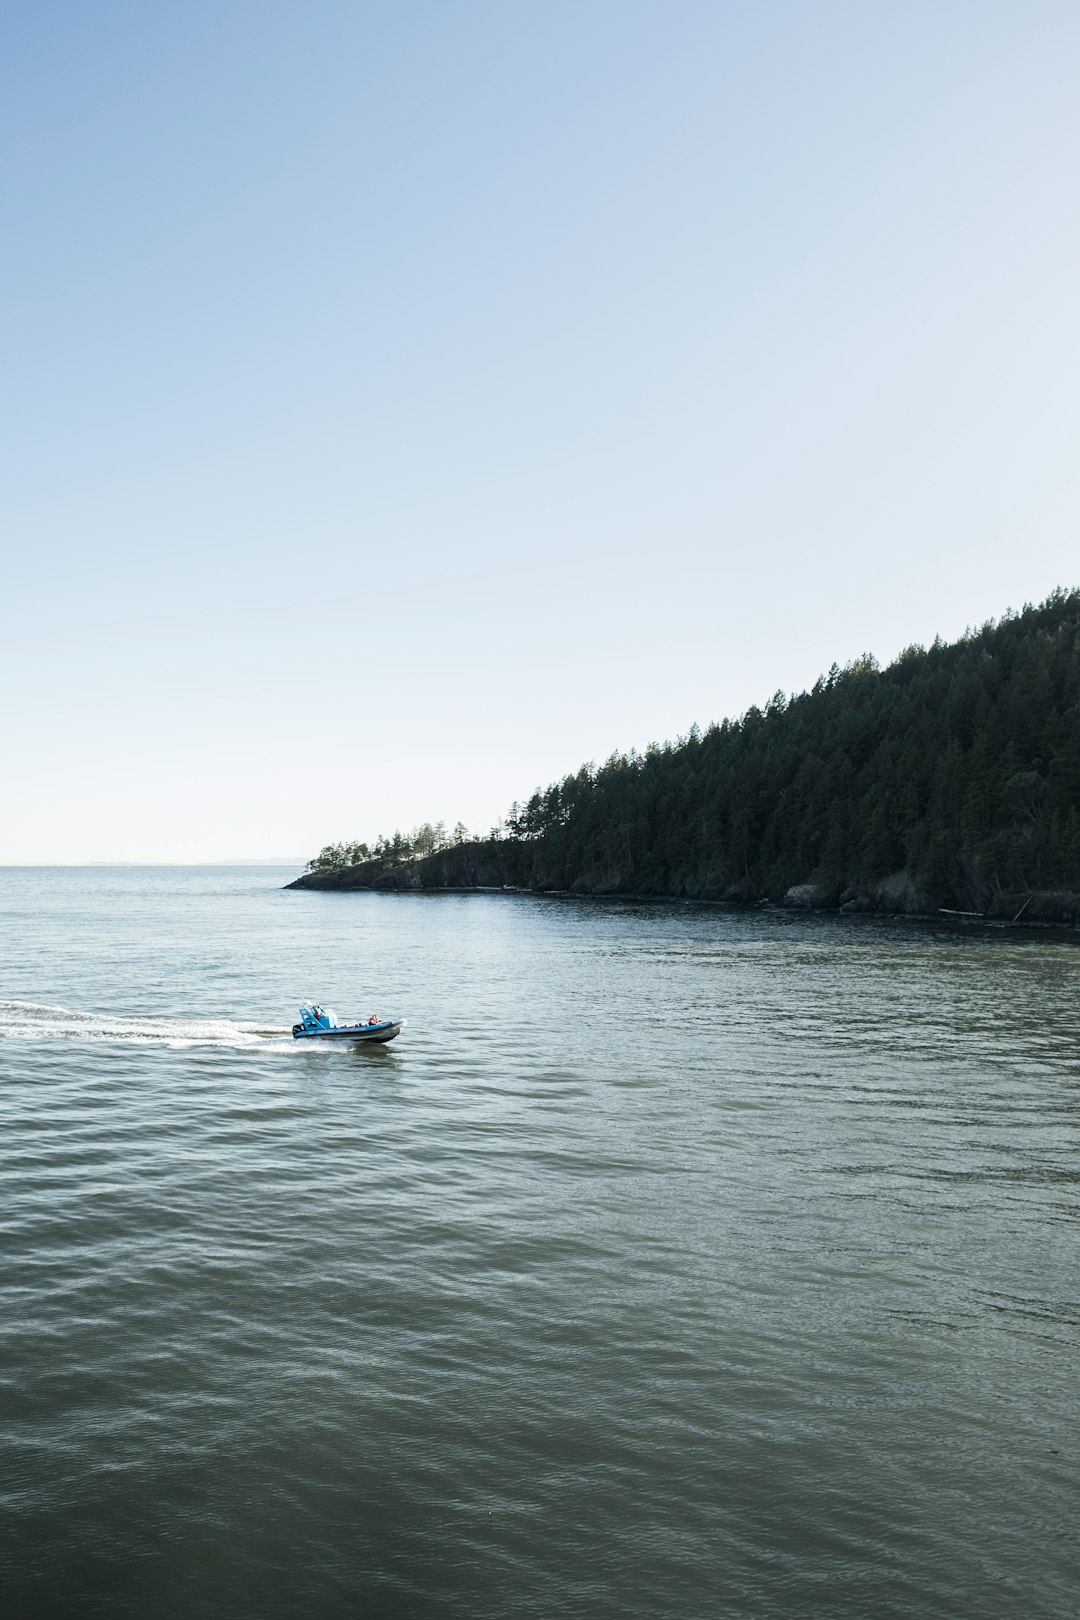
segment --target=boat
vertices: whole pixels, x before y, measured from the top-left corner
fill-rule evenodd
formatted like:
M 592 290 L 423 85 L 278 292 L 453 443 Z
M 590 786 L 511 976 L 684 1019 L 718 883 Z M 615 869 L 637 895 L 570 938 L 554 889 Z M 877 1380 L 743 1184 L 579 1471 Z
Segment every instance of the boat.
M 377 1044 L 394 1040 L 406 1024 L 406 1019 L 381 1019 L 376 1013 L 365 1022 L 339 1025 L 332 1011 L 316 1003 L 304 1003 L 300 1009 L 300 1022 L 291 1026 L 294 1039 L 336 1040 Z

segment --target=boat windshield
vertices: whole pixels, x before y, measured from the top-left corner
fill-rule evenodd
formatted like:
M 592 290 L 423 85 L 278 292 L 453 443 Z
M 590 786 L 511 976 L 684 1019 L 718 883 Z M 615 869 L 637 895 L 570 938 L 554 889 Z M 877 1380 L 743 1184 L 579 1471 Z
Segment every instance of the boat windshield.
M 306 1029 L 331 1029 L 336 1027 L 336 1021 L 332 1010 L 324 1008 L 318 1003 L 307 1003 L 302 1005 L 300 1009 L 302 1026 Z

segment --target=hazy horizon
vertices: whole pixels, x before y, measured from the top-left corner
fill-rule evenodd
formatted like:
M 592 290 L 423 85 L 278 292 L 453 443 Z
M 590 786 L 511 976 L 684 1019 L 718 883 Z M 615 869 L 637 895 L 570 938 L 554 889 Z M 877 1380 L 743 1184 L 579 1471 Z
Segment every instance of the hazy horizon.
M 218 859 L 211 858 L 195 861 L 147 861 L 105 860 L 69 861 L 56 860 L 41 862 L 0 862 L 0 866 L 14 869 L 68 867 L 82 869 L 148 867 L 279 867 L 304 867 L 310 856 L 298 857 L 245 857 Z
M 510 804 L 582 763 L 740 713 L 868 651 L 886 665 L 909 642 L 930 643 L 1076 582 L 1080 225 L 1073 202 L 1080 11 L 1060 4 L 651 3 L 335 5 L 196 4 L 168 13 L 120 2 L 90 11 L 67 2 L 9 14 L 0 27 L 0 130 L 9 178 L 9 253 L 0 269 L 7 387 L 0 522 L 8 542 L 8 622 L 0 662 L 10 694 L 0 864 L 226 864 L 220 850 L 304 849 L 441 819 L 485 831 Z

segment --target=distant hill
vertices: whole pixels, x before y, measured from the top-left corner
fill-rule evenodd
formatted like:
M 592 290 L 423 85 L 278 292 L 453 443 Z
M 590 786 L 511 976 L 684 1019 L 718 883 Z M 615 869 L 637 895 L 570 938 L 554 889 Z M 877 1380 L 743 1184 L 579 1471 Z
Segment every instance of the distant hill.
M 779 691 L 762 707 L 671 743 L 612 757 L 599 769 L 585 766 L 510 810 L 505 836 L 436 849 L 418 859 L 408 840 L 380 841 L 377 859 L 348 861 L 324 850 L 300 886 L 397 888 L 519 885 L 533 889 L 773 901 L 858 910 L 927 911 L 940 907 L 1034 920 L 1080 920 L 1080 591 L 1056 590 L 1044 603 L 987 623 L 951 644 L 909 647 L 884 671 L 867 655 L 820 678 L 810 691 L 788 697 Z

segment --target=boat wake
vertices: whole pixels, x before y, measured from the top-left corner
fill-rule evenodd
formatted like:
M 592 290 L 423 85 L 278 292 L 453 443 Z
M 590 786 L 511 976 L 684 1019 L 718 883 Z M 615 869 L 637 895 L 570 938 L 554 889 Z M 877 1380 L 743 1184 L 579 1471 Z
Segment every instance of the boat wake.
M 0 1002 L 0 1038 L 26 1041 L 59 1040 L 153 1044 L 174 1047 L 208 1046 L 263 1049 L 279 1044 L 292 1046 L 289 1029 L 266 1028 L 225 1019 L 174 1018 L 158 1016 L 129 1016 L 75 1011 L 68 1008 L 11 1000 Z

